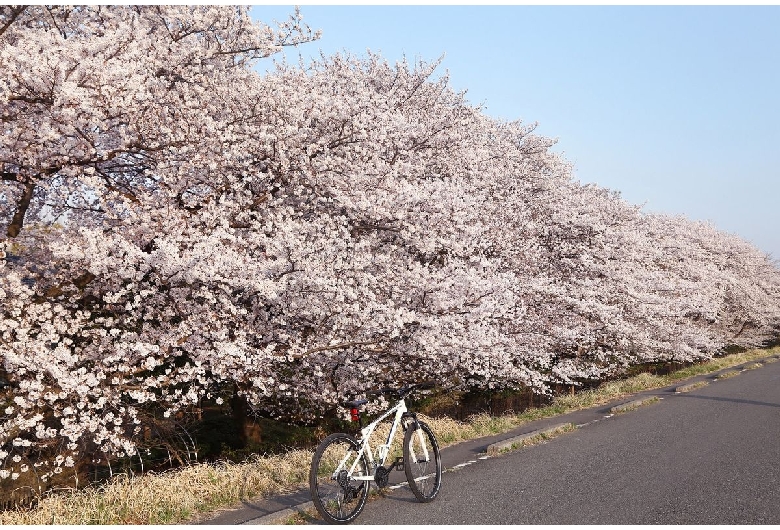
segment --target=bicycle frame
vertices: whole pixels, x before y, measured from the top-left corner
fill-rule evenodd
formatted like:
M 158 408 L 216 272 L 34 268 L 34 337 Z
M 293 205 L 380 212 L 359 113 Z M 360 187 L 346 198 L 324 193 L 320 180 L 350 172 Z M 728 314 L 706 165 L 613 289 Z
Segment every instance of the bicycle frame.
M 405 399 L 402 398 L 391 408 L 380 416 L 370 424 L 361 429 L 361 435 L 358 441 L 360 442 L 360 448 L 349 471 L 349 475 L 355 480 L 368 482 L 375 480 L 375 475 L 353 475 L 358 464 L 363 454 L 367 455 L 369 462 L 370 468 L 374 474 L 377 468 L 384 465 L 390 450 L 390 446 L 399 426 L 408 411 L 405 403 Z M 378 446 L 377 451 L 377 458 L 375 459 L 369 440 L 378 425 L 392 414 L 396 414 L 385 444 Z M 337 470 L 342 469 L 350 457 L 349 452 L 339 464 Z M 420 438 L 425 455 L 425 459 L 429 458 L 427 447 L 422 437 Z M 417 419 L 412 415 L 413 421 Z
M 343 405 L 349 409 L 351 418 L 359 427 L 359 433 L 340 432 L 331 434 L 319 443 L 314 453 L 309 472 L 309 488 L 314 506 L 326 522 L 333 523 L 353 522 L 364 508 L 374 482 L 377 489 L 389 488 L 393 472 L 399 472 L 407 478 L 397 486 L 407 485 L 418 501 L 425 503 L 432 501 L 438 494 L 441 484 L 442 465 L 438 443 L 429 425 L 407 409 L 406 398 L 414 391 L 432 389 L 437 383 L 428 381 L 396 389 L 388 388 L 366 391 L 367 396 L 391 394 L 390 408 L 379 413 L 377 418 L 365 427 L 361 418 L 361 409 L 369 400 L 351 397 Z M 388 431 L 386 440 L 381 440 L 384 436 L 377 435 L 377 441 L 370 441 L 381 422 L 383 432 Z M 397 435 L 401 437 L 400 450 L 396 440 Z

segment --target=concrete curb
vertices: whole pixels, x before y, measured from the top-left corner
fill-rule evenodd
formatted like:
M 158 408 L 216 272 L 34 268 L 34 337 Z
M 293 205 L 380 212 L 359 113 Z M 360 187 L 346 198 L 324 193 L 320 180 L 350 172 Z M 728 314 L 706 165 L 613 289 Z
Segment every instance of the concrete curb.
M 619 405 L 615 406 L 610 409 L 610 412 L 614 414 L 615 413 L 626 412 L 637 408 L 660 400 L 657 396 L 652 396 L 646 398 L 635 400 Z
M 730 369 L 722 372 L 718 374 L 717 373 L 716 380 L 720 379 L 724 379 L 738 375 L 742 372 L 739 370 Z
M 562 423 L 546 428 L 537 430 L 488 445 L 487 454 L 493 456 L 517 446 L 527 443 L 534 438 L 553 435 L 563 431 L 571 429 L 576 427 L 571 423 Z
M 707 381 L 699 381 L 696 382 L 680 386 L 675 389 L 675 393 L 682 393 L 689 392 L 708 385 L 710 383 Z

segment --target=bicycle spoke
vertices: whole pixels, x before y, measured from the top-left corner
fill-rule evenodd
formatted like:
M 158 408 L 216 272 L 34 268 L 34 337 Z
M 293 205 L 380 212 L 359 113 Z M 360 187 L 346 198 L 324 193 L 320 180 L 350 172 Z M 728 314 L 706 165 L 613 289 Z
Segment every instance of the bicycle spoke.
M 355 480 L 355 476 L 366 475 L 368 466 L 364 458 L 354 449 L 356 442 L 346 434 L 332 435 L 322 442 L 315 453 L 310 474 L 310 488 L 315 506 L 320 514 L 329 522 L 348 522 L 354 519 L 364 507 L 368 492 L 364 482 Z

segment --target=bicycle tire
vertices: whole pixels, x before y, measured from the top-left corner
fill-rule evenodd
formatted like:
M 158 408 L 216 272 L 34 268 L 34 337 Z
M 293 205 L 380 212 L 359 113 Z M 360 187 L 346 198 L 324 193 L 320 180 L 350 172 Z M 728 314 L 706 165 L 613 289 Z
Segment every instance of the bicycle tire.
M 344 433 L 337 433 L 329 436 L 322 441 L 317 448 L 313 458 L 309 476 L 309 485 L 313 503 L 319 514 L 329 523 L 338 524 L 348 523 L 356 519 L 365 506 L 370 486 L 367 481 L 356 481 L 348 474 L 358 455 L 360 444 L 351 436 Z M 365 455 L 361 455 L 353 473 L 357 475 L 368 475 L 369 465 Z M 339 462 L 345 463 L 339 469 Z
M 405 433 L 403 449 L 404 461 L 404 469 L 409 487 L 420 502 L 431 502 L 437 495 L 441 486 L 442 465 L 437 441 L 431 429 L 425 422 L 416 422 L 409 425 Z

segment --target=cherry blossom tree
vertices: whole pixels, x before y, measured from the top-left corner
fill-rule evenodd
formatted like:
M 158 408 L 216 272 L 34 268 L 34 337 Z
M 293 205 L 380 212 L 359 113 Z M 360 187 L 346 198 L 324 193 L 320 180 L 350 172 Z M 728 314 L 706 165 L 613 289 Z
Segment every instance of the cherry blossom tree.
M 6 234 L 0 281 L 0 339 L 3 351 L 0 421 L 0 480 L 35 470 L 44 479 L 92 454 L 132 455 L 138 452 L 148 422 L 209 402 L 242 403 L 260 413 L 307 421 L 332 411 L 346 394 L 360 394 L 373 386 L 434 378 L 451 390 L 529 388 L 546 395 L 558 384 L 594 383 L 646 362 L 689 362 L 718 355 L 728 346 L 759 346 L 779 336 L 780 271 L 766 256 L 741 239 L 687 219 L 646 214 L 611 191 L 573 181 L 570 164 L 550 150 L 554 142 L 535 134 L 533 125 L 491 119 L 451 87 L 436 63 L 389 63 L 377 55 L 325 57 L 306 66 L 281 65 L 262 77 L 251 66 L 284 46 L 315 39 L 298 15 L 276 29 L 252 23 L 243 8 L 144 7 L 2 8 L 0 16 L 0 101 L 2 118 L 0 220 Z
M 248 173 L 240 140 L 255 131 L 250 127 L 257 104 L 235 89 L 253 83 L 252 63 L 281 49 L 316 37 L 295 17 L 275 29 L 253 23 L 244 8 L 173 8 L 151 7 L 4 7 L 0 16 L 0 50 L 3 142 L 0 146 L 0 172 L 3 178 L 0 221 L 6 228 L 5 251 L 17 258 L 5 263 L 1 296 L 3 300 L 3 368 L 14 389 L 0 427 L 3 463 L 3 474 L 15 475 L 13 462 L 36 447 L 54 445 L 58 463 L 72 463 L 81 440 L 112 454 L 134 452 L 129 436 L 137 430 L 138 406 L 159 398 L 165 375 L 152 374 L 174 345 L 188 335 L 168 328 L 179 314 L 166 297 L 179 296 L 175 283 L 151 295 L 162 274 L 176 274 L 168 269 L 157 271 L 154 264 L 167 253 L 178 254 L 170 245 L 203 205 L 216 200 Z M 174 377 L 171 386 L 185 379 L 198 386 L 199 369 L 194 362 L 184 362 L 188 376 Z M 104 255 L 84 255 L 93 238 L 99 239 Z M 176 388 L 171 399 L 183 392 L 191 402 L 194 390 Z M 197 312 L 195 300 L 181 311 Z M 84 259 L 69 259 L 75 251 Z

